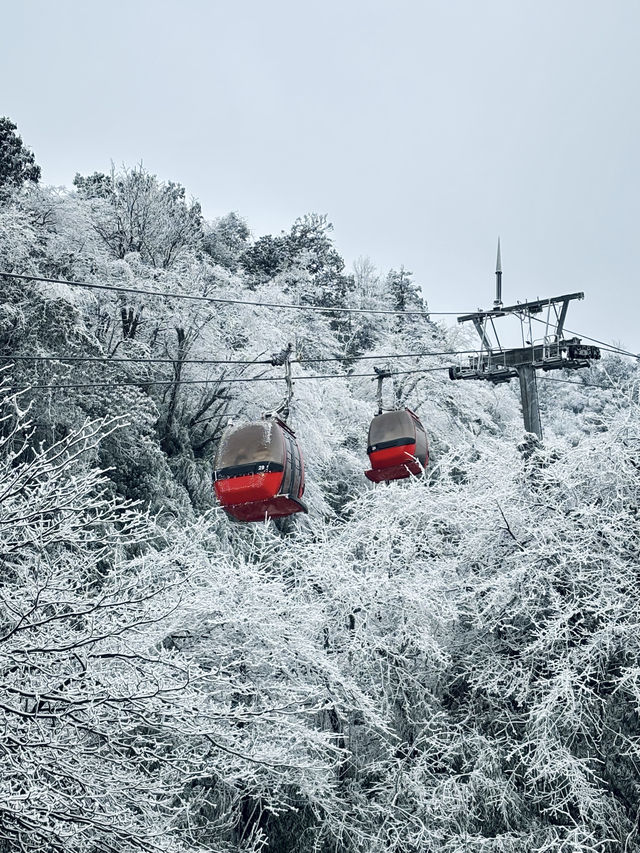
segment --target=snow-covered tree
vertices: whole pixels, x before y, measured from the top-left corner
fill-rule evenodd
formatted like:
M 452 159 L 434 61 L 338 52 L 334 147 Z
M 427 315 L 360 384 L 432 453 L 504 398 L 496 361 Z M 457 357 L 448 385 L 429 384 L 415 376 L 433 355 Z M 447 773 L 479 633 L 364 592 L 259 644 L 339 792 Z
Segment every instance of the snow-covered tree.
M 115 258 L 122 259 L 129 253 L 139 253 L 142 259 L 153 267 L 166 269 L 172 266 L 182 253 L 200 241 L 202 236 L 202 219 L 200 205 L 196 202 L 187 203 L 183 186 L 172 182 L 161 182 L 141 166 L 130 169 L 123 167 L 118 173 L 114 168 L 109 176 L 99 173 L 86 177 L 76 175 L 74 182 L 81 197 L 87 201 L 91 225 Z
M 637 835 L 640 690 L 637 633 L 638 369 L 633 360 L 607 356 L 594 368 L 539 382 L 546 427 L 544 446 L 522 435 L 517 387 L 448 382 L 449 349 L 468 349 L 464 334 L 424 316 L 426 299 L 402 266 L 385 278 L 366 260 L 346 274 L 326 216 L 306 215 L 284 233 L 251 241 L 246 223 L 235 213 L 207 225 L 179 187 L 136 169 L 78 178 L 75 192 L 25 185 L 0 212 L 0 259 L 4 269 L 129 288 L 137 292 L 90 291 L 59 284 L 4 279 L 0 321 L 0 356 L 8 360 L 0 449 L 0 551 L 3 556 L 2 707 L 6 771 L 0 780 L 0 834 L 6 849 L 92 851 L 149 849 L 303 853 L 409 851 L 640 851 Z M 212 457 L 226 421 L 253 420 L 276 407 L 284 391 L 281 370 L 267 361 L 291 341 L 295 389 L 290 418 L 305 455 L 310 514 L 287 525 L 233 525 L 213 503 Z M 423 478 L 375 488 L 365 480 L 367 427 L 375 410 L 373 365 L 391 368 L 385 403 L 417 410 L 430 436 L 431 462 Z M 344 307 L 404 311 L 408 316 L 347 314 Z
M 0 192 L 5 193 L 10 190 L 19 189 L 26 182 L 32 182 L 37 183 L 40 178 L 41 171 L 32 152 L 24 146 L 21 138 L 17 133 L 17 125 L 6 116 L 0 118 Z

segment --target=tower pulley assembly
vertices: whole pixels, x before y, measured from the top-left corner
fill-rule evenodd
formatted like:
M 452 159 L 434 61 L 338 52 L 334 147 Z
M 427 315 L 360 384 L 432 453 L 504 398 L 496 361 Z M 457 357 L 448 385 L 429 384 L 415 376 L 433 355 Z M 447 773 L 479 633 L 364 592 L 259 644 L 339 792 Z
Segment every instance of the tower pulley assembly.
M 502 268 L 499 239 L 496 269 L 496 297 L 492 309 L 458 317 L 458 323 L 472 322 L 480 338 L 481 344 L 478 355 L 469 357 L 468 364 L 452 365 L 449 369 L 449 378 L 453 380 L 485 380 L 497 384 L 519 378 L 525 430 L 543 438 L 536 378 L 536 370 L 549 371 L 561 369 L 574 370 L 590 367 L 592 362 L 600 358 L 599 347 L 583 344 L 578 337 L 564 339 L 563 334 L 565 321 L 570 301 L 584 298 L 584 293 L 578 292 L 506 306 L 502 302 Z M 510 315 L 517 316 L 521 320 L 522 347 L 502 348 L 495 328 L 494 319 Z M 532 334 L 532 320 L 545 326 L 545 334 L 537 341 Z M 487 331 L 490 322 L 497 344 L 493 343 Z M 546 321 L 537 318 L 546 309 Z M 529 326 L 527 341 L 524 333 L 525 323 Z

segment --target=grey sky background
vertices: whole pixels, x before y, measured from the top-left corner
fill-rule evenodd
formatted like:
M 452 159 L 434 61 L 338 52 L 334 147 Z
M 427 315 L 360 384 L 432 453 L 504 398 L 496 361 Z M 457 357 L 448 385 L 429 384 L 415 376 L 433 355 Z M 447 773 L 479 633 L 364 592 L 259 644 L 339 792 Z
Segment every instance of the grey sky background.
M 638 269 L 640 107 L 638 101 L 640 4 L 634 0 L 397 0 L 393 3 L 374 0 L 269 0 L 164 2 L 160 0 L 25 0 L 17 4 L 3 2 L 0 62 L 0 113 L 11 117 L 34 152 L 46 183 L 71 185 L 74 174 L 108 169 L 110 164 L 142 162 L 161 178 L 179 181 L 201 202 L 207 219 L 235 210 L 245 217 L 256 236 L 288 229 L 296 217 L 312 210 L 330 215 L 336 243 L 348 263 L 365 254 L 383 270 L 403 264 L 415 274 L 432 309 L 467 311 L 492 304 L 496 237 L 502 235 L 505 303 L 583 289 L 586 299 L 570 308 L 567 326 L 640 351 Z

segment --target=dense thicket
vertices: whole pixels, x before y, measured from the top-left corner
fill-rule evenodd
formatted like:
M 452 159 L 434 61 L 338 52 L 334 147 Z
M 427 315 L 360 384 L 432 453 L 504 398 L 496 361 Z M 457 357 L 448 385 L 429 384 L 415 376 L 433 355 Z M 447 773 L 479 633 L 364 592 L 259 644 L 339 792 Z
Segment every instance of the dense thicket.
M 0 391 L 1 718 L 0 838 L 6 851 L 342 851 L 637 851 L 640 672 L 638 557 L 640 419 L 636 365 L 614 357 L 572 379 L 576 386 L 541 383 L 547 430 L 544 448 L 523 436 L 515 389 L 449 382 L 444 371 L 397 375 L 388 390 L 389 400 L 418 410 L 431 436 L 432 464 L 423 480 L 373 488 L 362 477 L 375 386 L 369 377 L 347 377 L 386 363 L 386 354 L 460 348 L 461 334 L 418 314 L 403 319 L 340 313 L 344 306 L 427 310 L 420 288 L 402 265 L 384 276 L 362 258 L 347 272 L 325 216 L 304 215 L 285 233 L 254 238 L 238 213 L 208 223 L 182 187 L 135 168 L 77 177 L 70 192 L 19 181 L 3 194 L 0 210 L 0 269 L 158 291 L 166 296 L 127 295 L 4 278 L 0 318 L 0 353 L 6 366 Z M 230 383 L 228 379 L 277 375 L 277 368 L 256 364 L 291 340 L 300 358 L 292 415 L 308 464 L 309 516 L 285 525 L 234 526 L 213 504 L 211 461 L 226 421 L 258 416 L 281 399 L 280 383 Z M 336 309 L 326 314 L 170 299 L 177 292 Z M 445 366 L 450 358 L 393 361 L 396 369 Z M 96 362 L 30 361 L 33 356 L 95 356 Z M 327 372 L 339 376 L 323 381 L 301 377 Z M 241 365 L 206 364 L 205 359 L 249 362 Z M 38 386 L 78 385 L 62 393 Z

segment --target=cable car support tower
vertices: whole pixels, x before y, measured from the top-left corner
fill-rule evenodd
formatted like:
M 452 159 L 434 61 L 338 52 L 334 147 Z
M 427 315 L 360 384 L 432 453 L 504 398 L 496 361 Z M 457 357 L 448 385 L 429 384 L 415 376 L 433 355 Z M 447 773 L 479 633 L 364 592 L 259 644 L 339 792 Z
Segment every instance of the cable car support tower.
M 469 364 L 449 367 L 449 377 L 453 380 L 483 380 L 498 384 L 517 377 L 519 381 L 525 431 L 534 433 L 542 440 L 542 430 L 536 376 L 538 370 L 549 371 L 563 369 L 572 370 L 589 367 L 592 361 L 600 358 L 600 348 L 584 344 L 576 337 L 564 339 L 563 330 L 569 304 L 572 300 L 584 298 L 584 293 L 580 292 L 506 306 L 502 303 L 502 271 L 500 242 L 498 238 L 496 273 L 496 295 L 492 309 L 459 316 L 458 323 L 473 322 L 482 344 L 477 355 L 469 357 Z M 506 349 L 501 346 L 495 326 L 494 320 L 510 315 L 516 315 L 521 320 L 522 346 Z M 533 339 L 532 321 L 544 324 L 544 334 L 540 339 Z M 546 312 L 546 320 L 536 316 Z M 525 341 L 525 326 L 529 332 Z

